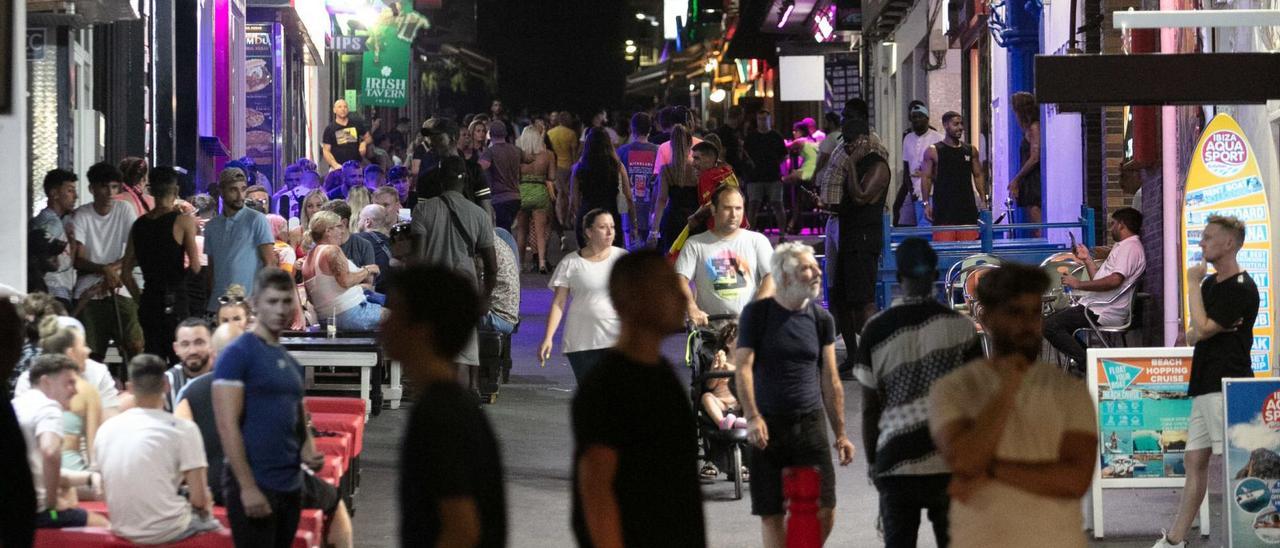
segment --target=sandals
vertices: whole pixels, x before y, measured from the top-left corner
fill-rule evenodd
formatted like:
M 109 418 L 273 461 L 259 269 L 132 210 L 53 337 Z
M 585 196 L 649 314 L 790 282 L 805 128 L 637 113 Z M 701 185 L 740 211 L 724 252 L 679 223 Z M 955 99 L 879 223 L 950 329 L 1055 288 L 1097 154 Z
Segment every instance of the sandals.
M 708 462 L 704 464 L 699 473 L 701 478 L 710 480 L 714 480 L 719 476 L 720 472 L 714 464 Z

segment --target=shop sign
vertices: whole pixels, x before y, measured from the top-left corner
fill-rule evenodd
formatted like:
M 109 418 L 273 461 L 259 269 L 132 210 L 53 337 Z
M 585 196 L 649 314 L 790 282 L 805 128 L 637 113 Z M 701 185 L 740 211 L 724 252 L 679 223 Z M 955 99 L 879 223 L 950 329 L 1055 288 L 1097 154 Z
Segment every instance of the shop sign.
M 1225 429 L 1223 470 L 1225 475 L 1223 504 L 1227 525 L 1228 546 L 1233 548 L 1274 546 L 1280 543 L 1280 379 L 1273 378 L 1223 379 Z
M 371 29 L 363 59 L 363 67 L 361 83 L 361 103 L 367 106 L 390 107 L 402 107 L 407 101 L 411 45 L 397 35 L 397 24 L 390 15 L 390 9 L 385 9 L 380 24 Z
M 1089 349 L 1086 361 L 1090 391 L 1096 403 L 1100 461 L 1092 486 L 1091 515 L 1095 537 L 1102 539 L 1105 529 L 1102 499 L 1105 489 L 1181 487 L 1185 480 L 1184 452 L 1188 438 L 1187 432 L 1192 400 L 1188 394 L 1193 349 L 1186 347 L 1170 348 L 1133 348 Z
M 27 37 L 26 44 L 26 54 L 27 60 L 41 60 L 45 58 L 47 31 L 43 28 L 29 28 L 26 32 Z
M 1209 216 L 1213 214 L 1235 216 L 1247 224 L 1245 245 L 1237 257 L 1241 268 L 1249 272 L 1258 287 L 1260 299 L 1259 311 L 1254 327 L 1251 360 L 1255 375 L 1272 376 L 1276 374 L 1269 343 L 1276 332 L 1271 320 L 1275 312 L 1269 284 L 1272 274 L 1269 208 L 1260 169 L 1249 142 L 1238 124 L 1228 114 L 1217 114 L 1204 131 L 1193 154 L 1186 185 L 1182 221 L 1182 272 L 1185 291 L 1198 290 L 1200 280 L 1185 280 L 1186 267 L 1204 261 L 1198 245 Z M 1184 327 L 1190 321 L 1189 304 L 1183 296 Z
M 245 154 L 254 161 L 256 169 L 269 181 L 275 183 L 275 170 L 279 153 L 276 146 L 277 94 L 275 51 L 273 44 L 273 35 L 278 23 L 265 24 L 250 24 L 245 26 L 245 125 L 246 131 Z
M 333 50 L 339 53 L 364 53 L 367 49 L 366 44 L 367 40 L 367 36 L 333 36 Z

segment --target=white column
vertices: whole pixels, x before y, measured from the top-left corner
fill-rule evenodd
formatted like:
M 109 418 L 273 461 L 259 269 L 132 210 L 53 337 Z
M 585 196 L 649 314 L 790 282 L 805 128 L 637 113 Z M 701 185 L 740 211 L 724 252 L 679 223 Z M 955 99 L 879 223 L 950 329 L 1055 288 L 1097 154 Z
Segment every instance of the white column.
M 0 177 L 0 191 L 11 199 L 0 200 L 0 256 L 11 260 L 0 261 L 0 283 L 25 292 L 27 282 L 26 269 L 27 243 L 26 239 L 27 223 L 32 212 L 26 211 L 28 178 L 27 83 L 27 67 L 25 43 L 26 29 L 26 2 L 11 2 L 12 35 L 10 44 L 12 75 L 8 82 L 0 84 L 10 86 L 11 112 L 0 116 L 0 150 L 6 150 L 8 167 L 5 177 Z

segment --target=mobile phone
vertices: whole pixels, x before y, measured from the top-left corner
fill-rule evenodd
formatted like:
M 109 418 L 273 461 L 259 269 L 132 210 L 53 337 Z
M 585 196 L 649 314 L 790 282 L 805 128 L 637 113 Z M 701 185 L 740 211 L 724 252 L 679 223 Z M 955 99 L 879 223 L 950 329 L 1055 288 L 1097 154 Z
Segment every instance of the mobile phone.
M 1077 245 L 1076 239 L 1073 232 L 1069 232 L 1070 244 L 1070 248 L 1074 254 L 1075 249 Z

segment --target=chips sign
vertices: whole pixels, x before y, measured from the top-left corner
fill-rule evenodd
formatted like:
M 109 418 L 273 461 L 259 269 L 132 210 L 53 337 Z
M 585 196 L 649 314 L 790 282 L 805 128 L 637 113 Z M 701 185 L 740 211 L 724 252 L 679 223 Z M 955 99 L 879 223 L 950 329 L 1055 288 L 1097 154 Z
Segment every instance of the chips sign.
M 1248 272 L 1258 286 L 1260 301 L 1259 313 L 1254 327 L 1251 360 L 1255 376 L 1275 376 L 1270 342 L 1274 332 L 1274 305 L 1270 295 L 1270 281 L 1272 272 L 1269 207 L 1260 169 L 1251 147 L 1239 125 L 1228 114 L 1218 114 L 1211 121 L 1198 142 L 1190 167 L 1186 184 L 1182 217 L 1182 272 L 1185 290 L 1198 290 L 1201 280 L 1185 280 L 1186 269 L 1193 264 L 1204 262 L 1199 242 L 1210 215 L 1233 216 L 1246 223 L 1246 242 L 1236 258 L 1240 267 Z M 1183 306 L 1184 328 L 1190 320 L 1189 306 L 1184 293 Z

